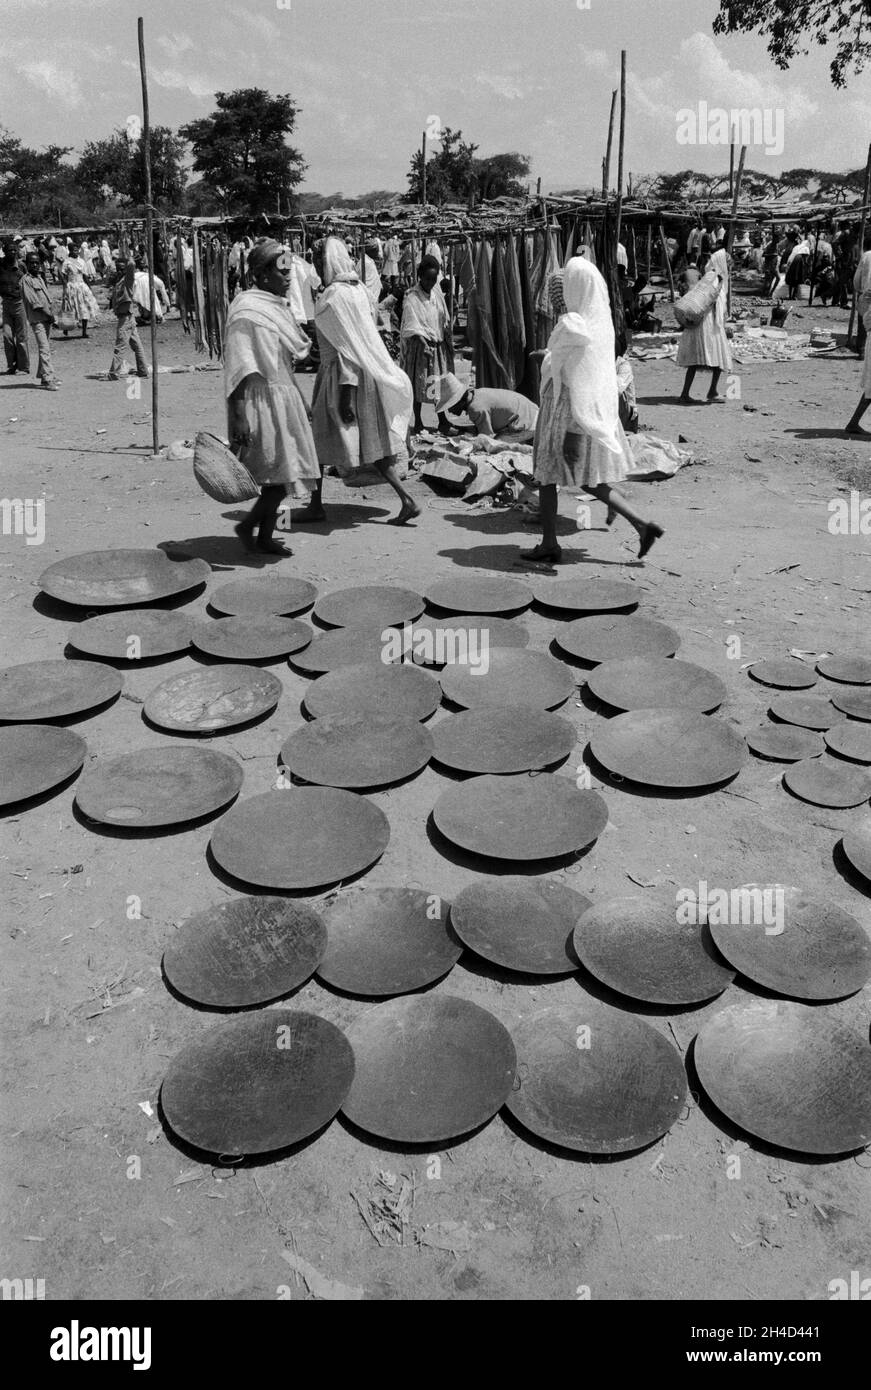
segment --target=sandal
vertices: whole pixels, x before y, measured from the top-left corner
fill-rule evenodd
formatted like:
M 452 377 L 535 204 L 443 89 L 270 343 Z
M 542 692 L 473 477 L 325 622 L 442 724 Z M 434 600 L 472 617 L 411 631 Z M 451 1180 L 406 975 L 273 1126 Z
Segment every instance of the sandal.
M 640 534 L 640 542 L 638 554 L 639 559 L 644 557 L 650 550 L 655 541 L 663 536 L 664 532 L 662 527 L 655 523 L 650 522 L 646 524 L 643 530 Z

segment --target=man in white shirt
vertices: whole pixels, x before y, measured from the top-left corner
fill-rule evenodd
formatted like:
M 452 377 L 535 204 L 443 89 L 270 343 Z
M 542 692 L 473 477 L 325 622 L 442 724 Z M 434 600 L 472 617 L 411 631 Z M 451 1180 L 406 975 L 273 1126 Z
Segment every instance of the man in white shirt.
M 138 306 L 140 322 L 145 323 L 150 322 L 151 303 L 149 297 L 149 276 L 142 256 L 136 256 L 132 297 L 134 302 Z M 167 292 L 163 280 L 155 273 L 154 280 L 155 303 L 154 308 L 156 322 L 160 323 L 170 306 Z

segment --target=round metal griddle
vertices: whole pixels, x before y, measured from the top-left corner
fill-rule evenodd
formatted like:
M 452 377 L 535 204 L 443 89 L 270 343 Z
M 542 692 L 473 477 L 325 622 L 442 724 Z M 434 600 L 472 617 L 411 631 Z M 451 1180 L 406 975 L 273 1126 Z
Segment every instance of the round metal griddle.
M 747 747 L 742 737 L 725 721 L 692 711 L 651 709 L 631 712 L 617 716 L 595 732 L 590 741 L 590 748 L 597 761 L 614 774 L 629 781 L 655 786 L 678 788 L 692 788 L 713 785 L 734 776 L 747 760 Z
M 0 669 L 0 721 L 28 723 L 73 716 L 95 708 L 118 696 L 123 686 L 123 676 L 112 667 L 97 662 L 58 659 L 33 662 Z
M 780 1000 L 760 1000 L 728 1006 L 706 1021 L 695 1040 L 694 1059 L 699 1080 L 713 1103 L 738 1126 L 772 1144 L 804 1153 L 839 1154 L 863 1147 L 871 1140 L 871 1057 L 867 1029 L 844 1024 L 831 1010 Z
M 467 1132 L 489 1120 L 504 1103 L 515 1077 L 515 1049 L 508 1032 L 494 1016 L 474 1003 L 448 995 L 429 995 L 376 1005 L 357 1019 L 348 1031 L 355 1058 L 355 1077 L 342 1110 L 349 1120 L 377 1136 L 399 1143 L 439 1143 Z
M 813 669 L 799 659 L 791 658 L 773 658 L 757 662 L 749 667 L 748 674 L 757 682 L 770 686 L 786 689 L 809 689 L 817 684 L 817 679 Z
M 702 1002 L 722 992 L 734 977 L 734 972 L 707 943 L 703 922 L 685 920 L 673 890 L 625 894 L 590 907 L 579 920 L 574 930 L 574 948 L 583 965 L 599 980 L 629 998 L 662 1005 L 679 1006 Z
M 637 616 L 605 615 L 575 619 L 555 634 L 555 639 L 560 648 L 574 658 L 592 664 L 633 656 L 645 655 L 667 657 L 673 656 L 680 646 L 680 637 L 672 628 L 654 620 Z
M 746 736 L 747 743 L 751 750 L 758 755 L 776 761 L 793 762 L 822 755 L 824 746 L 821 735 L 817 732 L 787 724 L 768 723 L 750 731 Z
M 825 743 L 829 750 L 843 757 L 860 763 L 871 764 L 871 727 L 859 721 L 845 719 L 825 732 L 824 737 Z
M 447 974 L 463 950 L 449 929 L 450 904 L 436 895 L 408 887 L 364 888 L 339 897 L 325 912 L 327 947 L 317 973 L 326 983 L 351 993 L 369 997 L 383 997 L 420 989 Z
M 441 687 L 434 677 L 410 664 L 388 665 L 371 662 L 365 664 L 342 666 L 313 683 L 306 691 L 304 702 L 309 713 L 317 719 L 350 715 L 368 710 L 381 715 L 407 717 L 420 720 L 429 718 L 441 701 Z
M 524 610 L 533 602 L 533 591 L 525 584 L 508 577 L 454 577 L 434 582 L 426 591 L 427 602 L 440 609 L 463 614 L 495 614 Z
M 424 597 L 411 590 L 397 586 L 383 586 L 360 586 L 336 591 L 321 596 L 314 605 L 314 615 L 322 622 L 332 627 L 375 626 L 385 627 L 399 626 L 418 617 L 424 611 Z
M 134 604 L 147 603 L 182 593 L 205 582 L 212 572 L 208 562 L 198 558 L 171 558 L 161 549 L 117 549 L 83 553 L 58 561 L 43 572 L 38 581 L 40 589 L 56 599 L 88 608 L 113 607 L 125 608 Z
M 627 711 L 648 708 L 677 708 L 709 712 L 715 709 L 726 699 L 727 691 L 722 681 L 712 673 L 691 663 L 662 657 L 640 656 L 607 661 L 596 667 L 587 678 L 588 689 L 596 698 L 617 709 Z
M 300 651 L 311 642 L 313 635 L 311 627 L 302 621 L 273 615 L 248 614 L 228 617 L 198 624 L 192 634 L 193 645 L 201 652 L 230 661 L 251 661 L 275 659 Z
M 333 672 L 344 666 L 383 662 L 388 664 L 400 660 L 401 648 L 394 654 L 386 644 L 380 627 L 340 629 L 316 635 L 306 648 L 292 655 L 292 665 L 304 673 L 315 676 Z
M 322 918 L 307 905 L 275 897 L 257 896 L 240 898 L 204 909 L 183 923 L 166 948 L 163 958 L 163 969 L 171 986 L 181 995 L 203 1006 L 218 1008 L 240 1008 L 269 1002 L 289 993 L 314 973 L 327 947 L 327 932 Z
M 529 645 L 530 632 L 516 620 L 489 615 L 458 614 L 440 618 L 426 616 L 417 619 L 407 627 L 407 635 L 404 639 L 408 653 L 416 664 L 439 667 L 465 660 L 471 655 L 477 659 L 494 648 L 524 649 Z
M 823 731 L 839 721 L 839 716 L 829 700 L 819 696 L 809 696 L 793 693 L 787 693 L 773 698 L 769 708 L 772 715 L 783 722 L 818 731 Z
M 59 785 L 81 768 L 87 753 L 87 744 L 78 734 L 69 729 L 29 724 L 0 727 L 0 805 L 6 806 L 23 799 L 39 795 Z
M 81 812 L 91 820 L 111 825 L 137 829 L 176 825 L 213 813 L 231 801 L 240 791 L 244 772 L 235 759 L 217 750 L 178 745 L 162 745 L 155 748 L 143 748 L 109 758 L 101 758 L 84 773 L 77 786 L 76 802 Z
M 546 1007 L 530 1014 L 512 1032 L 517 1054 L 517 1084 L 506 1102 L 510 1113 L 532 1133 L 549 1142 L 576 1151 L 592 1153 L 622 1153 L 642 1148 L 663 1134 L 678 1120 L 685 1102 L 687 1083 L 682 1059 L 672 1044 L 647 1022 L 594 1001 L 582 1001 Z
M 849 684 L 866 685 L 871 684 L 871 657 L 846 654 L 834 654 L 821 658 L 817 663 L 817 670 L 828 679 Z
M 579 791 L 569 779 L 546 773 L 533 777 L 480 776 L 445 790 L 432 813 L 438 830 L 451 842 L 478 855 L 521 862 L 567 855 L 586 847 L 602 833 L 608 821 L 608 808 L 602 797 L 594 791 Z
M 831 696 L 834 707 L 840 712 L 859 721 L 871 722 L 871 690 L 859 689 L 848 689 L 834 692 Z
M 270 889 L 287 891 L 314 888 L 349 878 L 372 865 L 386 849 L 391 833 L 385 813 L 362 796 L 340 789 L 313 787 L 269 792 L 237 803 L 217 825 L 211 837 L 211 849 L 217 863 L 228 873 L 243 882 Z
M 169 1127 L 185 1142 L 210 1153 L 233 1157 L 274 1151 L 295 1143 L 318 1131 L 335 1116 L 347 1095 L 354 1073 L 354 1056 L 348 1039 L 335 1025 L 316 1015 L 289 1009 L 270 1009 L 209 1027 L 180 1051 L 170 1064 L 161 1089 L 161 1105 Z
M 280 616 L 298 613 L 312 606 L 317 596 L 317 587 L 305 580 L 288 577 L 257 580 L 235 580 L 219 587 L 209 596 L 209 605 L 217 611 L 232 616 Z
M 292 774 L 308 783 L 339 788 L 365 788 L 383 786 L 411 777 L 422 769 L 433 754 L 433 738 L 415 717 L 380 713 L 359 713 L 317 719 L 295 731 L 281 746 L 281 760 Z
M 570 754 L 577 740 L 577 731 L 569 721 L 555 714 L 525 705 L 510 705 L 497 709 L 491 707 L 464 711 L 441 721 L 432 728 L 433 755 L 439 763 L 458 771 L 477 774 L 510 774 L 543 769 L 560 761 Z
M 849 862 L 856 871 L 871 883 L 871 828 L 863 828 L 850 831 L 844 834 L 840 846 Z
M 811 898 L 800 889 L 778 885 L 744 885 L 757 893 L 757 901 L 736 912 L 729 910 L 727 923 L 709 917 L 710 932 L 719 950 L 738 971 L 764 988 L 796 999 L 823 1000 L 839 998 L 858 991 L 871 976 L 871 940 L 857 921 L 836 905 Z
M 190 646 L 194 623 L 189 616 L 162 610 L 135 609 L 101 614 L 72 627 L 67 634 L 67 642 L 76 649 L 92 656 L 121 660 L 148 660 L 182 652 Z
M 543 653 L 496 647 L 489 655 L 486 664 L 461 663 L 445 666 L 439 678 L 445 697 L 463 708 L 503 708 L 508 705 L 524 705 L 544 709 L 552 709 L 564 703 L 577 690 L 577 678 L 563 663 Z
M 197 734 L 208 733 L 246 723 L 274 708 L 283 693 L 282 682 L 270 673 L 258 667 L 235 664 L 209 666 L 176 675 L 168 679 L 149 693 L 144 704 L 144 715 L 155 725 L 176 731 Z
M 531 583 L 536 602 L 545 607 L 579 613 L 586 612 L 593 613 L 636 608 L 643 592 L 637 585 L 622 581 L 592 578 L 559 581 L 536 578 Z
M 551 880 L 509 876 L 473 882 L 460 892 L 451 907 L 451 924 L 465 945 L 481 957 L 507 969 L 530 974 L 557 975 L 577 970 L 578 963 L 572 944 L 572 935 L 576 922 L 589 906 L 589 900 L 567 885 Z
M 868 769 L 842 762 L 814 758 L 795 763 L 785 771 L 783 777 L 784 785 L 797 797 L 812 804 L 832 808 L 845 808 L 857 806 L 871 799 L 871 773 Z

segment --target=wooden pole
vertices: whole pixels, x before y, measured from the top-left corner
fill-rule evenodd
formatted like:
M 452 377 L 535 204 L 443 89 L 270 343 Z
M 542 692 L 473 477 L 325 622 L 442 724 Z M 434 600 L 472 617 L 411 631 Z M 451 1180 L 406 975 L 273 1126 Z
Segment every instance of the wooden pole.
M 624 151 L 625 142 L 626 104 L 626 50 L 621 50 L 620 108 L 620 117 L 618 151 L 618 179 L 616 221 L 615 244 L 615 257 L 616 247 L 619 242 L 622 218 Z
M 675 287 L 664 228 L 662 221 L 660 220 L 658 229 L 660 241 L 661 241 L 670 290 L 670 302 L 675 303 Z
M 742 144 L 740 152 L 739 160 L 733 195 L 731 211 L 727 233 L 727 250 L 731 251 L 734 232 L 734 222 L 740 196 L 747 146 Z M 732 277 L 730 273 L 727 295 L 727 313 L 731 314 L 731 297 Z
M 869 145 L 865 174 L 862 216 L 860 225 L 857 251 L 860 260 L 864 250 L 864 237 L 867 219 L 868 205 L 871 200 L 871 145 Z M 852 339 L 854 319 L 856 314 L 857 297 L 854 289 L 851 306 L 847 337 L 848 347 Z
M 154 282 L 154 261 L 149 109 L 143 20 L 140 16 L 138 20 L 138 41 L 143 110 L 143 155 L 146 203 L 146 238 L 150 315 L 150 340 L 152 364 L 152 430 L 153 456 L 159 453 L 158 389 L 158 371 L 156 341 L 156 304 Z
M 734 178 L 735 148 L 734 139 L 734 131 L 730 140 L 730 158 L 729 181 L 729 197 L 733 198 Z
M 646 266 L 648 278 L 651 276 L 653 267 L 652 266 L 652 223 L 648 221 L 646 240 L 646 258 L 647 266 Z
M 422 206 L 426 206 L 427 196 L 426 156 L 426 146 L 427 144 L 426 133 L 424 130 L 422 138 Z
M 602 192 L 603 200 L 607 202 L 609 189 L 611 158 L 613 139 L 617 93 L 617 89 L 613 89 L 611 97 L 607 143 L 605 156 L 603 162 L 603 177 Z

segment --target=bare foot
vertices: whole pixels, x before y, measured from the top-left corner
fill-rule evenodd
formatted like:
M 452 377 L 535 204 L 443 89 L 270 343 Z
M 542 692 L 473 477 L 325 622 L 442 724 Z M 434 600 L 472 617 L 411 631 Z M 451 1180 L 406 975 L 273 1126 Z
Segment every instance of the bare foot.
M 391 519 L 387 524 L 398 526 L 404 525 L 410 520 L 421 516 L 421 507 L 417 504 L 413 502 L 409 504 L 403 504 L 399 512 L 396 517 Z
M 663 536 L 664 531 L 658 524 L 650 522 L 645 525 L 639 534 L 640 542 L 638 554 L 638 558 L 643 558 L 650 550 L 655 541 Z
M 520 553 L 521 558 L 535 561 L 551 561 L 554 563 L 560 563 L 562 559 L 562 551 L 560 546 L 546 547 L 543 542 L 530 550 L 521 550 Z

